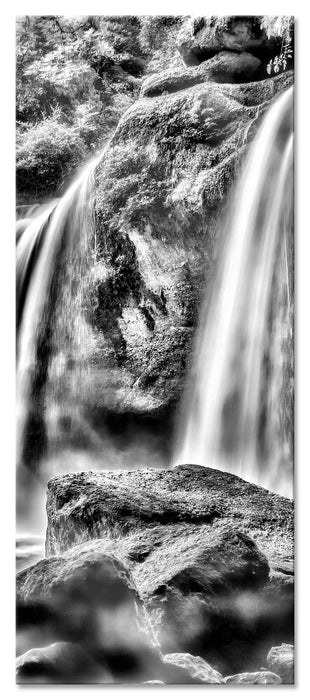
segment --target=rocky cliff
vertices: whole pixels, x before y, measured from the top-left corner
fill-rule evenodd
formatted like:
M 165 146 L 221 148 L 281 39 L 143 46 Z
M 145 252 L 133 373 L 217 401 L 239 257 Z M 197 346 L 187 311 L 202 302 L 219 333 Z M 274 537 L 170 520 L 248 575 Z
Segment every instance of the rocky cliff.
M 270 38 L 247 17 L 219 29 L 190 21 L 182 30 L 178 42 L 180 52 L 187 65 L 172 67 L 146 78 L 142 84 L 140 98 L 124 115 L 97 171 L 96 200 L 97 258 L 92 272 L 91 293 L 93 303 L 89 318 L 101 349 L 95 359 L 96 366 L 101 368 L 99 380 L 104 410 L 115 412 L 168 416 L 173 413 L 183 390 L 186 370 L 190 361 L 193 335 L 202 296 L 212 274 L 217 235 L 229 196 L 249 144 L 258 129 L 261 118 L 275 97 L 293 83 L 293 73 L 289 70 L 268 79 L 266 60 L 278 50 L 276 41 Z

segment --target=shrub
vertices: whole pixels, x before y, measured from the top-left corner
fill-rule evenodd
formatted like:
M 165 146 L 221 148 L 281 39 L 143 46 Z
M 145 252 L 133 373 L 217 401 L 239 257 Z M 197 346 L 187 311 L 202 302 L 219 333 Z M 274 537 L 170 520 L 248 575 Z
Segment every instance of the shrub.
M 16 151 L 17 169 L 17 189 L 28 195 L 29 194 L 39 197 L 47 195 L 54 192 L 62 186 L 72 169 L 76 168 L 87 154 L 84 143 L 75 126 L 68 125 L 60 121 L 62 113 L 56 109 L 51 117 L 46 118 L 36 125 L 31 125 L 17 135 L 17 147 Z

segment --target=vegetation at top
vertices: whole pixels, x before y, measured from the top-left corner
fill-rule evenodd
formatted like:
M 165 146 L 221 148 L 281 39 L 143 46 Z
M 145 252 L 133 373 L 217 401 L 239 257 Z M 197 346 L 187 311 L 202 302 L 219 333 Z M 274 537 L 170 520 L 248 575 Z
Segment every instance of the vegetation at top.
M 70 176 L 79 165 L 102 147 L 113 133 L 120 118 L 138 97 L 142 78 L 149 74 L 183 64 L 176 46 L 176 37 L 182 24 L 187 18 L 183 16 L 66 16 L 18 16 L 16 26 L 16 125 L 17 196 L 19 202 L 36 201 L 59 194 Z M 282 42 L 281 53 L 265 68 L 269 74 L 284 70 L 292 48 L 293 18 L 265 16 L 261 24 L 269 36 L 280 37 Z M 216 22 L 224 24 L 227 18 L 215 17 Z
M 175 37 L 184 18 L 176 16 L 122 16 L 118 17 L 90 16 L 64 17 L 48 15 L 44 16 L 25 16 L 17 18 L 16 65 L 16 84 L 17 190 L 19 201 L 50 196 L 60 191 L 69 176 L 80 163 L 100 148 L 113 133 L 121 116 L 138 97 L 141 81 L 144 75 L 166 68 L 172 61 L 182 63 L 176 48 Z

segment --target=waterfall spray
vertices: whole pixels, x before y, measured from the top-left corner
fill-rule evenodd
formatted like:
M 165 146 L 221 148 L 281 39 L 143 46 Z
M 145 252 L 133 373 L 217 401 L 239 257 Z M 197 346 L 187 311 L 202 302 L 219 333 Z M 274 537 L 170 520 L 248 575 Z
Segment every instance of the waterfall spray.
M 277 99 L 266 115 L 251 148 L 223 228 L 215 275 L 201 314 L 193 366 L 182 407 L 173 463 L 197 463 L 235 473 L 246 479 L 286 495 L 291 495 L 292 479 L 292 414 L 286 424 L 287 405 L 292 403 L 290 396 L 284 396 L 286 385 L 291 382 L 290 370 L 292 349 L 290 316 L 291 310 L 287 262 L 287 240 L 291 237 L 293 225 L 293 203 L 292 164 L 293 152 L 292 119 L 293 91 L 292 87 Z
M 61 199 L 46 206 L 36 214 L 35 218 L 23 232 L 17 246 L 17 290 L 19 306 L 22 311 L 18 336 L 17 357 L 17 465 L 22 464 L 26 424 L 34 409 L 37 415 L 40 411 L 40 389 L 45 386 L 49 361 L 47 346 L 50 326 L 55 315 L 56 300 L 58 308 L 58 318 L 53 320 L 58 328 L 58 335 L 62 333 L 71 334 L 67 327 L 71 322 L 76 328 L 80 319 L 79 307 L 82 299 L 81 268 L 85 265 L 88 245 L 93 229 L 93 214 L 92 199 L 94 170 L 102 157 L 103 152 L 88 163 Z M 25 286 L 33 253 L 38 246 L 40 249 L 31 272 L 29 284 L 26 291 Z M 61 326 L 60 319 L 66 316 L 66 332 Z M 60 285 L 59 273 L 64 277 Z M 41 357 L 37 354 L 41 345 Z M 54 279 L 55 269 L 58 277 Z M 61 259 L 63 264 L 57 265 Z

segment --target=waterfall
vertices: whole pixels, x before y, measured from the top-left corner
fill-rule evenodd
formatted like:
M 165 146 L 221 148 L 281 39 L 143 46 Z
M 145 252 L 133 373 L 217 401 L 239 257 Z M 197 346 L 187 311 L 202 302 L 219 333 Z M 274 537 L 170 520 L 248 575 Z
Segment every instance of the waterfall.
M 184 398 L 177 433 L 173 464 L 196 463 L 234 473 L 247 480 L 288 496 L 292 490 L 293 371 L 292 306 L 293 230 L 293 91 L 291 87 L 277 99 L 269 109 L 251 146 L 221 231 L 214 272 L 201 313 L 193 364 Z
M 46 415 L 53 412 L 53 396 L 46 397 L 46 380 L 53 375 L 53 392 L 60 391 L 63 380 L 63 375 L 67 362 L 82 362 L 87 340 L 87 331 L 83 316 L 83 308 L 91 241 L 94 234 L 93 217 L 93 173 L 102 156 L 102 152 L 90 161 L 61 198 L 35 209 L 33 218 L 19 220 L 17 246 L 17 324 L 18 328 L 17 345 L 17 464 L 19 469 L 37 458 L 36 452 L 42 445 Z M 32 444 L 27 453 L 27 437 L 30 431 L 32 438 Z

